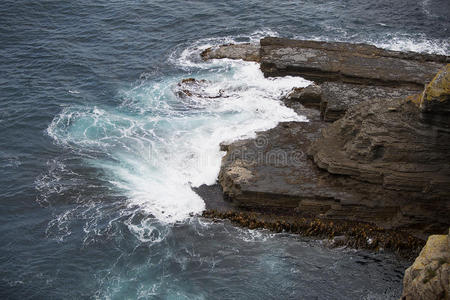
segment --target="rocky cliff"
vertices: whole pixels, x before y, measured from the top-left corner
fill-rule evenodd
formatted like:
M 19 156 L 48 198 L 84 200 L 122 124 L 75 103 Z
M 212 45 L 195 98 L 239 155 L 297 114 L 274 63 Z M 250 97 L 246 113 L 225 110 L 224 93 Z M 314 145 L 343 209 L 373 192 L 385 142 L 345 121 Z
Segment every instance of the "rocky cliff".
M 225 195 L 238 207 L 250 209 L 290 211 L 300 216 L 367 222 L 386 228 L 406 229 L 411 233 L 424 237 L 433 232 L 441 232 L 449 227 L 450 197 L 450 132 L 448 90 L 448 57 L 383 50 L 370 45 L 291 40 L 276 38 L 263 38 L 259 48 L 248 44 L 238 46 L 226 45 L 203 52 L 204 59 L 225 57 L 258 61 L 265 76 L 301 76 L 316 82 L 307 88 L 295 89 L 283 99 L 287 105 L 309 118 L 309 123 L 283 123 L 268 131 L 259 133 L 255 139 L 244 140 L 227 145 L 219 176 L 219 182 Z M 322 121 L 336 121 L 328 124 Z
M 259 45 L 226 45 L 206 50 L 202 55 L 203 59 L 229 58 L 260 62 L 261 69 L 265 76 L 300 76 L 316 82 L 305 88 L 295 88 L 280 100 L 298 113 L 308 117 L 309 122 L 285 122 L 268 131 L 258 132 L 256 138 L 237 141 L 221 147 L 227 153 L 223 158 L 218 181 L 228 204 L 224 205 L 208 198 L 207 188 L 202 190 L 209 209 L 204 216 L 226 218 L 237 224 L 254 228 L 260 227 L 278 231 L 287 231 L 330 238 L 333 245 L 345 245 L 375 249 L 390 249 L 407 256 L 417 254 L 427 237 L 428 241 L 413 264 L 405 273 L 402 299 L 449 299 L 450 271 L 450 163 L 450 74 L 450 57 L 383 50 L 370 45 L 291 40 L 276 38 L 264 38 Z M 443 235 L 430 234 L 449 232 Z
M 326 121 L 334 121 L 341 117 L 349 107 L 373 98 L 388 99 L 409 96 L 423 90 L 424 84 L 429 81 L 444 64 L 450 62 L 450 58 L 446 56 L 432 55 L 384 50 L 373 46 L 362 44 L 336 43 L 292 40 L 281 38 L 268 37 L 261 40 L 259 45 L 249 44 L 225 45 L 205 50 L 202 54 L 203 59 L 226 58 L 260 62 L 262 72 L 266 77 L 291 75 L 300 76 L 313 81 L 321 88 L 319 96 L 314 100 L 320 108 L 322 118 Z
M 309 123 L 295 122 L 281 123 L 273 129 L 258 133 L 255 139 L 240 140 L 222 147 L 227 152 L 223 159 L 219 177 L 219 183 L 226 198 L 237 208 L 248 211 L 267 212 L 304 218 L 370 223 L 384 229 L 405 231 L 423 239 L 432 233 L 443 233 L 450 224 L 450 176 L 449 65 L 450 57 L 383 50 L 370 45 L 291 40 L 276 38 L 263 38 L 259 45 L 226 45 L 206 50 L 202 54 L 203 59 L 226 58 L 241 59 L 259 62 L 264 76 L 301 76 L 316 82 L 307 88 L 295 88 L 282 99 L 287 106 L 308 117 Z

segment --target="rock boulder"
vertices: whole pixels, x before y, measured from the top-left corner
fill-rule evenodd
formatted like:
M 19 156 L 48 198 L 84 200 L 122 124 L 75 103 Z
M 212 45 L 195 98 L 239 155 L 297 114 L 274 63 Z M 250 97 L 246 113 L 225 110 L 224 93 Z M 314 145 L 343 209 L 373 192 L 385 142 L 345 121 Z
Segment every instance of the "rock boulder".
M 411 267 L 406 270 L 403 282 L 403 287 L 402 300 L 444 300 L 449 299 L 450 295 L 450 233 L 447 235 L 433 235 L 428 238 L 428 241 Z

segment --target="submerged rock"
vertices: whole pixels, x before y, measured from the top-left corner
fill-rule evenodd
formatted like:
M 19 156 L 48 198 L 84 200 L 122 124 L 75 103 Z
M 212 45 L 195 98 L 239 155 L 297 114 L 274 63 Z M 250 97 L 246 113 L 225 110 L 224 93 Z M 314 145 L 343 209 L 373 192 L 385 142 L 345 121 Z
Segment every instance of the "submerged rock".
M 217 98 L 228 97 L 225 95 L 223 90 L 209 90 L 207 85 L 211 83 L 203 79 L 199 80 L 194 78 L 187 78 L 179 82 L 175 88 L 174 93 L 180 98 L 190 98 L 194 97 L 201 98 L 208 98 L 212 99 Z
M 397 232 L 392 230 L 388 230 L 365 223 L 359 222 L 353 222 L 338 220 L 327 220 L 315 218 L 307 218 L 295 215 L 291 215 L 281 214 L 275 211 L 267 211 L 262 212 L 229 210 L 222 207 L 212 209 L 208 209 L 203 212 L 202 216 L 217 221 L 220 219 L 228 219 L 234 224 L 252 229 L 258 228 L 262 228 L 278 232 L 286 232 L 299 234 L 306 236 L 325 238 L 324 245 L 335 247 L 339 247 L 346 246 L 354 248 L 363 248 L 381 252 L 387 249 L 409 259 L 417 256 L 417 255 L 424 244 L 423 241 L 403 232 Z
M 403 291 L 401 300 L 441 300 L 449 299 L 450 295 L 450 232 L 446 235 L 433 235 L 428 238 L 428 241 L 411 267 L 406 270 L 403 282 Z

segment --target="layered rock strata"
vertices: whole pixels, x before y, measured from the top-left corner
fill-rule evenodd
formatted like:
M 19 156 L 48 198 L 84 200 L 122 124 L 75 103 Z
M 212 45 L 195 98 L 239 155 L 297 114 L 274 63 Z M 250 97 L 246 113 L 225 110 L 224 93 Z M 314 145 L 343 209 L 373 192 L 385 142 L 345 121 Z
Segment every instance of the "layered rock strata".
M 396 87 L 423 87 L 424 83 L 431 79 L 442 66 L 449 61 L 449 57 L 443 56 L 401 52 L 386 50 L 364 44 L 355 44 L 335 42 L 300 41 L 281 38 L 268 37 L 260 41 L 260 53 L 261 69 L 266 76 L 300 76 L 316 82 L 334 81 L 367 85 L 378 85 Z
M 365 222 L 369 222 L 385 228 L 406 229 L 410 232 L 423 237 L 432 232 L 440 232 L 449 226 L 450 196 L 448 99 L 447 66 L 423 92 L 424 83 L 431 81 L 435 73 L 448 61 L 448 57 L 389 51 L 370 46 L 268 38 L 261 40 L 258 59 L 265 76 L 296 75 L 317 81 L 315 85 L 301 89 L 294 89 L 284 100 L 287 105 L 310 118 L 308 123 L 282 123 L 272 130 L 259 133 L 255 139 L 239 141 L 223 147 L 227 152 L 222 162 L 219 181 L 225 195 L 238 207 L 255 210 L 287 212 L 306 217 Z M 329 121 L 340 119 L 329 126 L 318 118 L 318 114 L 303 106 L 320 108 L 322 119 Z M 220 56 L 224 56 L 229 46 L 223 46 Z M 215 58 L 211 49 L 209 58 Z M 241 58 L 234 52 L 234 58 Z
M 334 121 L 341 117 L 348 108 L 369 99 L 376 97 L 384 99 L 390 99 L 412 95 L 421 91 L 425 83 L 431 80 L 436 72 L 446 63 L 450 61 L 447 56 L 432 55 L 400 52 L 381 49 L 374 46 L 362 44 L 336 43 L 292 40 L 280 38 L 269 37 L 261 40 L 260 45 L 250 44 L 225 45 L 205 50 L 202 54 L 203 59 L 228 58 L 260 62 L 262 71 L 266 77 L 275 76 L 300 76 L 316 82 L 321 89 L 321 94 L 312 98 L 303 97 L 302 103 L 320 108 L 322 117 L 326 121 Z M 293 90 L 294 97 L 287 100 L 295 100 L 296 91 Z
M 408 229 L 412 233 L 440 232 L 449 226 L 450 198 L 450 127 L 441 127 L 424 122 L 423 114 L 427 114 L 420 105 L 405 99 L 377 99 L 365 102 L 350 109 L 343 118 L 329 125 L 316 119 L 306 123 L 291 122 L 279 124 L 276 128 L 258 134 L 256 139 L 242 140 L 227 146 L 227 153 L 222 162 L 219 180 L 225 194 L 238 206 L 264 209 L 293 210 L 303 216 L 370 222 L 386 228 Z M 436 91 L 430 87 L 439 84 L 433 81 L 426 92 L 421 97 L 426 99 Z M 441 94 L 438 99 L 418 101 L 439 101 L 446 103 Z

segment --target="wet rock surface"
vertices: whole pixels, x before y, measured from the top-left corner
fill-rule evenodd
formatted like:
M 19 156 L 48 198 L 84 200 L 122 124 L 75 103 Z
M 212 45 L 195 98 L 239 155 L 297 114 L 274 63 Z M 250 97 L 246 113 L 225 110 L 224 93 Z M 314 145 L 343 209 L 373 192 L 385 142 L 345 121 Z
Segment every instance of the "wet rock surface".
M 297 122 L 281 123 L 273 129 L 258 134 L 256 138 L 236 142 L 227 146 L 227 154 L 223 159 L 219 177 L 219 181 L 227 198 L 236 206 L 246 209 L 277 211 L 286 214 L 293 213 L 305 217 L 311 217 L 368 222 L 387 228 L 410 229 L 411 233 L 421 235 L 424 231 L 431 232 L 444 229 L 448 222 L 449 203 L 433 193 L 425 195 L 420 191 L 416 192 L 392 189 L 388 189 L 379 184 L 361 181 L 351 176 L 337 175 L 320 169 L 313 160 L 308 158 L 308 148 L 319 138 L 321 129 L 326 128 L 326 124 L 317 120 L 303 123 Z M 328 148 L 333 151 L 332 144 Z
M 204 98 L 217 98 L 226 97 L 223 90 L 217 90 L 219 91 L 209 89 L 209 84 L 210 84 L 207 80 L 201 79 L 200 80 L 193 78 L 187 78 L 179 82 L 175 88 L 174 93 L 180 98 L 189 98 L 193 97 Z
M 319 237 L 326 240 L 324 245 L 331 247 L 340 247 L 345 246 L 353 248 L 360 248 L 383 252 L 385 250 L 394 252 L 403 257 L 410 259 L 415 258 L 424 244 L 422 240 L 403 232 L 399 232 L 392 230 L 388 230 L 366 223 L 341 220 L 329 220 L 314 218 L 307 218 L 296 215 L 291 215 L 281 214 L 277 211 L 268 211 L 260 212 L 256 211 L 236 210 L 206 209 L 201 216 L 217 221 L 224 220 L 228 220 L 236 225 L 253 229 L 267 229 L 276 232 L 285 232 L 297 234 L 310 237 Z

